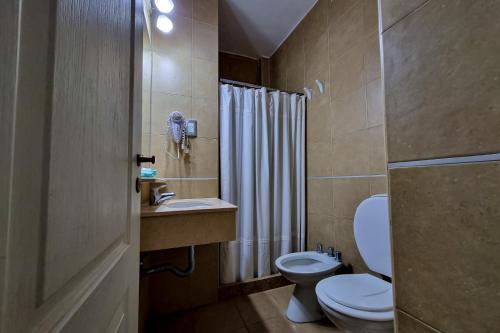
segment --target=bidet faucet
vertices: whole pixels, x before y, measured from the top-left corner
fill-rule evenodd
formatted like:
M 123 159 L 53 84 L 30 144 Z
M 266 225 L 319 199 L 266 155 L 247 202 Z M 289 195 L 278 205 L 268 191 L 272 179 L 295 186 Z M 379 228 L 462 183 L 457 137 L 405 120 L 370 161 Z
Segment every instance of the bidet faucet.
M 169 200 L 173 198 L 176 194 L 175 192 L 171 192 L 161 193 L 160 192 L 161 189 L 166 188 L 167 185 L 160 185 L 162 186 L 152 187 L 150 193 L 150 204 L 153 205 L 158 205 L 167 200 Z
M 323 253 L 323 245 L 320 243 L 317 244 L 316 252 L 321 253 Z

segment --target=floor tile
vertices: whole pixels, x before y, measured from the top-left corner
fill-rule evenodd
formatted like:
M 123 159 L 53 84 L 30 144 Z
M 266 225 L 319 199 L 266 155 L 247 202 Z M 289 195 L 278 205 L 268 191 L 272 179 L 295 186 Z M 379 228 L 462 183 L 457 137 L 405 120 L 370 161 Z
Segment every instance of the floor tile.
M 293 323 L 282 316 L 272 318 L 264 321 L 258 322 L 248 326 L 248 331 L 251 333 L 282 333 L 301 332 L 297 328 Z
M 293 285 L 289 285 L 291 286 L 287 286 L 279 288 L 272 289 L 266 292 L 267 293 L 273 297 L 277 305 L 278 309 L 282 315 L 286 315 L 287 308 L 294 289 L 296 287 Z
M 261 292 L 245 296 L 239 297 L 236 301 L 236 305 L 242 318 L 246 325 L 248 325 L 265 320 L 276 317 L 281 316 L 278 306 L 275 301 L 273 297 L 269 294 L 265 292 Z

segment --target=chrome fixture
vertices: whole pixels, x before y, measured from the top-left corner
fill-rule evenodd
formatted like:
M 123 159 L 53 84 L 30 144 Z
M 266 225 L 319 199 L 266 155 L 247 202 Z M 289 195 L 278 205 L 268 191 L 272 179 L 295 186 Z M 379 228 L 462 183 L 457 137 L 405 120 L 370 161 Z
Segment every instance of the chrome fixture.
M 333 257 L 335 256 L 334 249 L 333 247 L 328 247 L 328 248 L 327 252 L 329 257 Z
M 321 253 L 323 253 L 323 245 L 320 243 L 318 243 L 316 248 L 316 252 Z
M 164 188 L 168 185 L 160 185 L 162 186 L 151 187 L 150 194 L 150 205 L 158 205 L 167 200 L 169 200 L 175 197 L 175 192 L 169 192 L 161 193 L 160 190 Z

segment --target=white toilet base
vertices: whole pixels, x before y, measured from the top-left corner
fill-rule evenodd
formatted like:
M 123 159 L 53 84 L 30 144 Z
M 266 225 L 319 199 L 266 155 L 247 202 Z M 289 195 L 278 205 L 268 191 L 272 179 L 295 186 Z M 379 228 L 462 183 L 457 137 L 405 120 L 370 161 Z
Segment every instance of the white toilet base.
M 324 315 L 318 302 L 315 291 L 315 284 L 311 285 L 302 285 L 296 284 L 294 291 L 289 303 L 287 311 L 287 316 L 291 321 L 299 323 L 311 322 L 319 320 L 324 317 Z

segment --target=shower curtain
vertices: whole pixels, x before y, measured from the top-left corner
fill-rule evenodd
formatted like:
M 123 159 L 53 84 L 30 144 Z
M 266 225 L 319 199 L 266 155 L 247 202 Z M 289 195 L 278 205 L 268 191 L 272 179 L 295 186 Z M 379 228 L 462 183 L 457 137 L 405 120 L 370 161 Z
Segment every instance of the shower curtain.
M 265 88 L 255 89 L 241 88 L 226 84 L 220 84 L 220 148 L 221 198 L 238 206 L 237 217 L 236 240 L 221 244 L 221 283 L 231 283 L 276 273 L 274 262 L 280 255 L 304 250 L 305 220 L 305 101 L 304 96 L 276 91 L 267 92 Z

